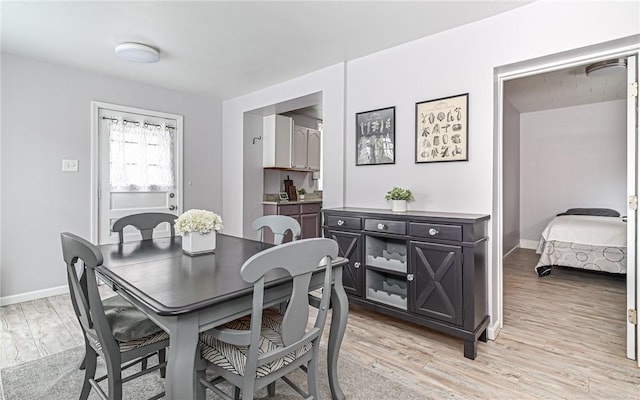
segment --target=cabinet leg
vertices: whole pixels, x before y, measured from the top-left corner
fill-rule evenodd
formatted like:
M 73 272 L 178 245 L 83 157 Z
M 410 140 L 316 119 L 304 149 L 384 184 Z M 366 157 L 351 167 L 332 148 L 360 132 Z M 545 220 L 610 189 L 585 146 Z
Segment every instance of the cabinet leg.
M 487 330 L 485 329 L 483 333 L 480 335 L 479 340 L 486 343 L 488 341 L 487 334 Z
M 473 360 L 476 358 L 477 354 L 477 344 L 476 340 L 471 340 L 473 341 L 464 341 L 464 357 Z

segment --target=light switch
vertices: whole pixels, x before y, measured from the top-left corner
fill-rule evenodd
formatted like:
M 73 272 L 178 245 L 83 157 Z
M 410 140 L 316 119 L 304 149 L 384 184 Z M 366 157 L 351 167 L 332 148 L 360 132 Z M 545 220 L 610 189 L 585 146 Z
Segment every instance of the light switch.
M 63 159 L 62 162 L 62 171 L 69 172 L 78 172 L 78 160 L 69 160 Z

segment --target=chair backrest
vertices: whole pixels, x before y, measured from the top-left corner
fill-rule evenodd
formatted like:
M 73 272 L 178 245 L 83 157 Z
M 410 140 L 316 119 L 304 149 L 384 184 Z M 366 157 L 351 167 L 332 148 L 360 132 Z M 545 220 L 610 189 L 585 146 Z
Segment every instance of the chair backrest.
M 68 281 L 72 303 L 83 330 L 89 341 L 100 343 L 105 353 L 114 354 L 119 353 L 119 347 L 113 335 L 105 315 L 98 288 L 95 272 L 95 268 L 103 264 L 103 256 L 99 249 L 88 241 L 74 234 L 63 232 L 61 238 L 63 257 L 66 264 Z M 76 267 L 82 267 L 79 272 Z
M 245 262 L 240 270 L 242 278 L 246 281 L 254 284 L 253 300 L 251 324 L 251 341 L 247 356 L 247 370 L 251 370 L 268 361 L 262 358 L 272 359 L 278 355 L 284 356 L 304 344 L 317 339 L 321 336 L 325 322 L 330 299 L 332 276 L 332 269 L 331 262 L 338 256 L 338 245 L 334 240 L 323 238 L 313 238 L 291 242 L 265 250 L 255 255 Z M 267 354 L 263 357 L 258 357 L 258 346 L 260 335 L 262 315 L 264 305 L 264 296 L 265 274 L 277 269 L 286 270 L 293 279 L 292 291 L 284 314 L 281 330 L 282 341 L 286 347 L 278 351 L 278 354 Z M 307 324 L 309 316 L 309 287 L 312 273 L 325 270 L 324 283 L 320 305 L 314 326 L 307 331 Z
M 269 227 L 274 235 L 274 244 L 278 245 L 282 244 L 285 235 L 287 231 L 292 231 L 293 241 L 294 241 L 300 238 L 301 230 L 300 224 L 292 217 L 281 215 L 267 215 L 255 219 L 252 224 L 252 229 L 257 230 L 257 240 L 262 241 L 264 236 L 263 232 L 265 227 Z
M 134 214 L 120 218 L 113 224 L 112 231 L 119 233 L 119 243 L 123 243 L 124 239 L 123 229 L 129 225 L 136 227 L 140 231 L 143 240 L 152 239 L 154 228 L 161 223 L 168 222 L 170 226 L 171 237 L 175 237 L 175 231 L 174 224 L 177 217 L 176 215 L 167 213 L 141 213 L 137 214 Z

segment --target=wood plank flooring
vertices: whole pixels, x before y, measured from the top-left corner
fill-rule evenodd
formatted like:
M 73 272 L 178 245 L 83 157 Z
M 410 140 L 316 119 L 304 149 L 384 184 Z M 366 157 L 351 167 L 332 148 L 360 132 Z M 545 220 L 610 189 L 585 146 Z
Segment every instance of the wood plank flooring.
M 504 327 L 496 341 L 478 344 L 478 358 L 473 361 L 464 358 L 462 341 L 427 329 L 355 306 L 351 306 L 348 326 L 343 344 L 344 356 L 355 360 L 362 366 L 404 383 L 423 394 L 423 399 L 640 399 L 640 370 L 635 361 L 626 359 L 625 295 L 626 285 L 624 278 L 575 270 L 555 268 L 550 276 L 539 279 L 532 269 L 538 259 L 533 250 L 520 250 L 510 255 L 504 265 Z M 1 307 L 1 367 L 18 364 L 78 345 L 83 341 L 67 295 Z

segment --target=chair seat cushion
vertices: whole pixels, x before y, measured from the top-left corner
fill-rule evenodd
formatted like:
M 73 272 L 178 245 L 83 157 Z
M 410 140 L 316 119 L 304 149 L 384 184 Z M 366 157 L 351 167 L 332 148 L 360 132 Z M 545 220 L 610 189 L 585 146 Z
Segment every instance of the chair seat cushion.
M 200 336 L 200 346 L 202 357 L 209 362 L 220 367 L 239 375 L 244 376 L 247 357 L 248 346 L 236 346 L 219 340 L 205 331 Z M 258 353 L 261 355 L 285 346 L 280 335 L 283 316 L 276 309 L 264 309 Z M 258 367 L 256 374 L 257 378 L 265 376 L 287 365 L 310 351 L 313 343 L 308 342 L 293 352 L 264 365 Z M 223 327 L 238 330 L 250 330 L 251 317 L 247 316 L 228 323 Z
M 129 342 L 149 337 L 163 331 L 158 326 L 143 313 L 125 299 L 118 295 L 103 300 L 103 305 L 105 312 L 106 318 L 111 328 L 114 337 L 118 342 L 123 343 Z
M 169 334 L 164 331 L 160 331 L 162 332 L 155 333 L 145 337 L 125 342 L 118 342 L 119 348 L 121 352 L 124 352 L 163 341 L 169 339 Z M 102 347 L 101 343 L 97 339 L 92 337 L 88 335 L 87 337 L 91 343 L 93 348 L 99 353 L 103 355 Z

